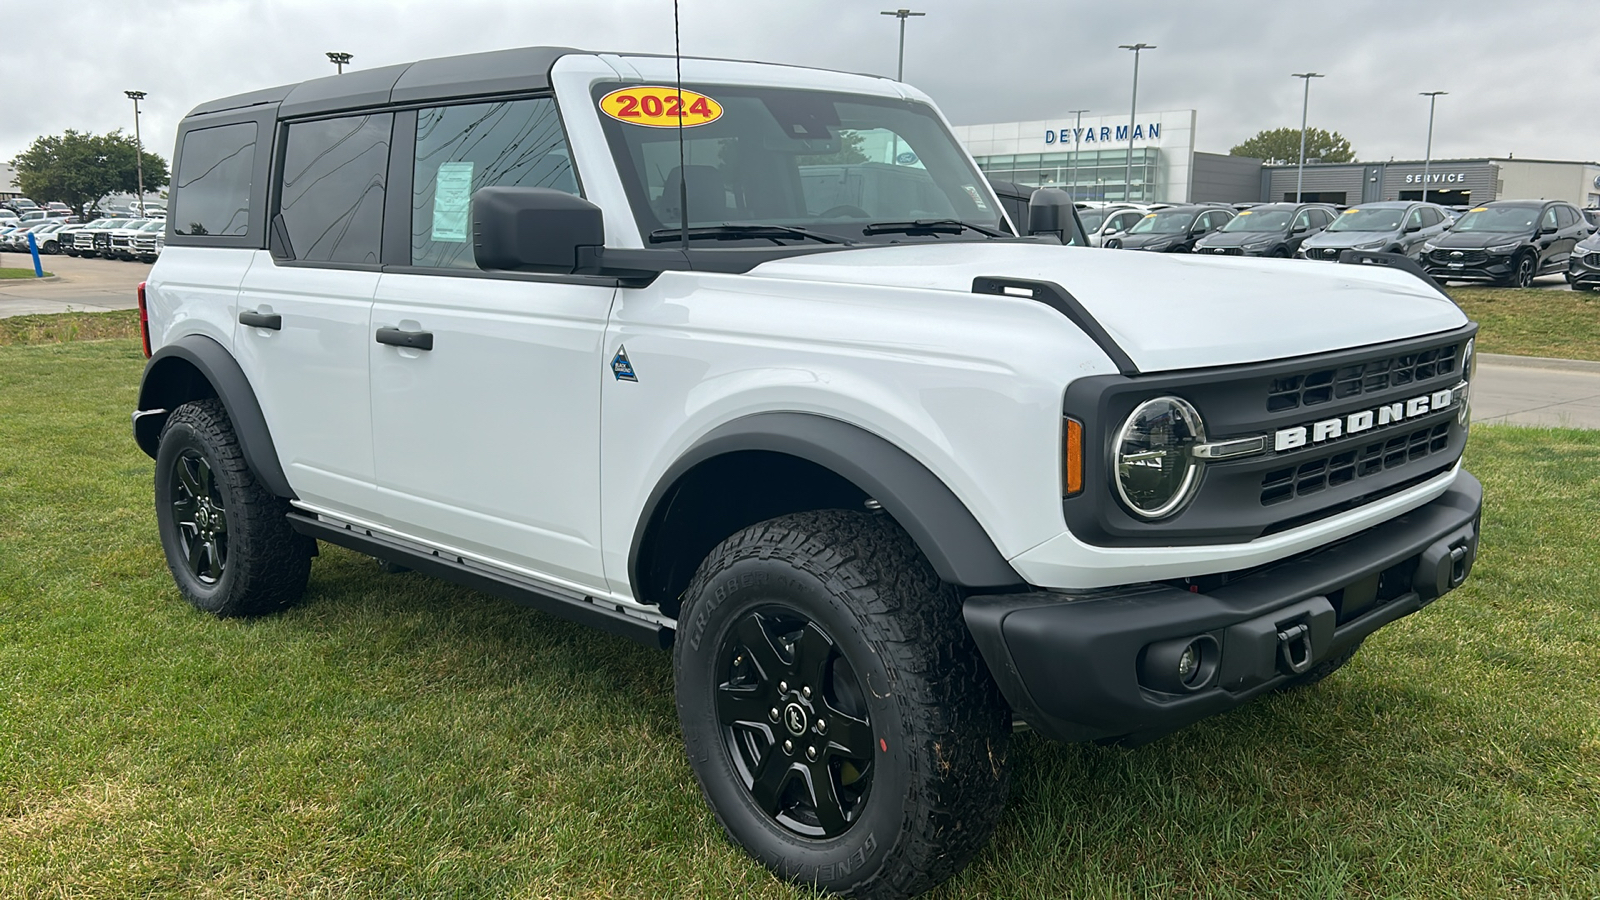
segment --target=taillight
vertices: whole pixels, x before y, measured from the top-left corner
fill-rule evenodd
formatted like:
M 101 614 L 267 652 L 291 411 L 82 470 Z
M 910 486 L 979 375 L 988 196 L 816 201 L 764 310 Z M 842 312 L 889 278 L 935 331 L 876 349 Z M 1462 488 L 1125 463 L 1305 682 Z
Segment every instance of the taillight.
M 1063 430 L 1062 481 L 1064 496 L 1073 496 L 1081 493 L 1083 486 L 1083 427 L 1081 423 L 1071 418 L 1065 418 Z
M 149 359 L 152 353 L 146 297 L 146 282 L 140 282 L 137 291 L 137 296 L 140 330 L 144 355 Z

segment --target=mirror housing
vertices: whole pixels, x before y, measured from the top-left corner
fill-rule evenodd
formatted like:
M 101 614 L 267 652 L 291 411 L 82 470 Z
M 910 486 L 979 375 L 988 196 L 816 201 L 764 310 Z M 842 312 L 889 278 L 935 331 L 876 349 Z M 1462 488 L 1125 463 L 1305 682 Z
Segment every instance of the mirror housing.
M 579 248 L 604 246 L 603 212 L 599 207 L 580 197 L 550 188 L 526 187 L 485 187 L 473 193 L 470 208 L 474 257 L 479 268 L 486 270 L 516 270 L 570 275 L 577 268 Z
M 1422 230 L 1422 225 L 1409 225 L 1405 228 L 1403 233 L 1408 234 L 1416 233 Z
M 1537 233 L 1537 236 L 1542 236 L 1554 234 L 1560 229 L 1554 226 L 1546 226 L 1540 228 Z
M 1073 211 L 1074 207 L 1071 196 L 1059 188 L 1038 188 L 1030 195 L 1028 207 L 1028 223 L 1024 227 L 1028 235 L 1053 234 L 1065 244 L 1071 240 Z M 1116 233 L 1108 230 L 1107 234 Z

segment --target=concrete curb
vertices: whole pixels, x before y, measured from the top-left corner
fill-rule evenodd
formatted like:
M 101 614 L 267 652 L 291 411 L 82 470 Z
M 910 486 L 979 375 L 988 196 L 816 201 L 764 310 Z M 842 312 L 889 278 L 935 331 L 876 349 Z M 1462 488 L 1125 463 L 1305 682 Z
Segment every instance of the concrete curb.
M 11 285 L 22 285 L 59 282 L 63 280 L 62 276 L 58 275 L 51 275 L 41 278 L 34 277 L 17 279 L 8 279 L 0 280 L 0 287 Z
M 1481 353 L 1478 358 L 1480 364 L 1521 368 L 1569 371 L 1600 375 L 1600 362 L 1576 360 Z

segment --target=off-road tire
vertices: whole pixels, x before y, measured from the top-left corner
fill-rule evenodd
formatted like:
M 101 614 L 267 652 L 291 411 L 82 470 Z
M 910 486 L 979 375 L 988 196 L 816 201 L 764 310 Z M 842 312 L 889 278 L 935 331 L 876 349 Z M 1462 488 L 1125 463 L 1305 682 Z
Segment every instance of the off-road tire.
M 904 531 L 885 514 L 829 510 L 784 516 L 747 527 L 712 550 L 686 589 L 674 654 L 677 705 L 689 759 L 708 805 L 731 839 L 783 879 L 848 897 L 899 898 L 920 894 L 956 873 L 986 842 L 1004 808 L 1009 785 L 1010 713 L 962 619 L 959 594 L 941 580 Z M 810 837 L 798 833 L 758 804 L 740 769 L 717 706 L 732 643 L 741 649 L 739 626 L 775 606 L 801 613 L 834 641 L 832 647 L 866 688 L 859 696 L 868 722 L 871 782 L 843 833 Z M 789 735 L 786 706 L 783 721 L 773 726 L 774 746 Z M 781 760 L 793 777 L 808 749 L 797 745 L 795 763 Z M 801 659 L 802 638 L 786 648 L 797 665 Z M 800 745 L 814 738 L 794 732 Z
M 180 593 L 195 607 L 220 617 L 253 616 L 274 613 L 300 600 L 308 580 L 315 541 L 293 531 L 286 518 L 289 502 L 270 493 L 256 478 L 248 466 L 223 404 L 215 398 L 185 403 L 170 415 L 161 432 L 154 479 L 158 528 L 166 559 Z M 214 523 L 219 511 L 223 526 L 218 537 L 210 542 L 197 539 L 195 505 L 185 505 L 195 492 L 194 484 L 206 484 L 207 521 Z M 195 572 L 189 560 L 198 559 L 196 567 L 207 571 Z M 212 566 L 212 554 L 218 554 L 220 565 Z M 185 465 L 189 484 L 178 470 Z M 212 547 L 202 554 L 196 545 Z
M 1341 668 L 1353 658 L 1362 646 L 1360 641 L 1335 656 L 1320 663 L 1298 676 L 1289 680 L 1281 688 L 1285 690 L 1290 690 L 1309 687 L 1325 679 Z

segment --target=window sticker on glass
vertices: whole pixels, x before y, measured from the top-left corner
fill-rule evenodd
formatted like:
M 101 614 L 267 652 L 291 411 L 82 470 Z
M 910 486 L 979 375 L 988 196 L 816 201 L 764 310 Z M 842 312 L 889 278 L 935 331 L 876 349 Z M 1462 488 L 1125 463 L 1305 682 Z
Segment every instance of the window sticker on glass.
M 620 89 L 605 95 L 599 102 L 600 109 L 608 116 L 622 122 L 652 127 L 677 127 L 681 118 L 683 127 L 703 125 L 720 118 L 723 112 L 722 106 L 708 96 L 689 90 L 681 90 L 670 86 L 638 86 Z
M 439 165 L 436 181 L 431 239 L 435 241 L 465 243 L 468 239 L 471 189 L 474 164 L 470 161 L 445 162 Z

